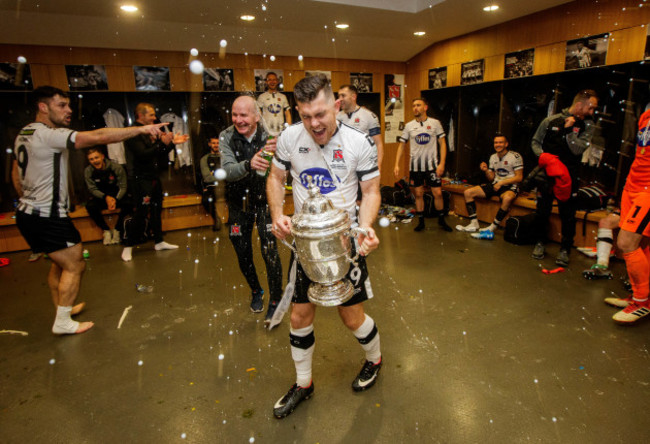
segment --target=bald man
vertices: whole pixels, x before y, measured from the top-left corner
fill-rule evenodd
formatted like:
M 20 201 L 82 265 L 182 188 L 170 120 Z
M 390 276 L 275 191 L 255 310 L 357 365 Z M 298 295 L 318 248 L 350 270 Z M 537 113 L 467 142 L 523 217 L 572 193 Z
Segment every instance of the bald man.
M 263 312 L 263 290 L 259 282 L 253 259 L 252 242 L 253 227 L 256 223 L 260 241 L 261 252 L 266 265 L 270 298 L 264 324 L 270 326 L 270 322 L 282 294 L 282 269 L 275 238 L 271 232 L 271 221 L 266 198 L 266 172 L 270 165 L 260 154 L 268 138 L 268 134 L 260 123 L 260 114 L 254 98 L 250 96 L 239 96 L 233 104 L 231 116 L 233 124 L 219 135 L 222 158 L 222 167 L 226 172 L 226 199 L 229 211 L 229 236 L 237 255 L 240 269 L 252 291 L 250 308 L 253 313 Z

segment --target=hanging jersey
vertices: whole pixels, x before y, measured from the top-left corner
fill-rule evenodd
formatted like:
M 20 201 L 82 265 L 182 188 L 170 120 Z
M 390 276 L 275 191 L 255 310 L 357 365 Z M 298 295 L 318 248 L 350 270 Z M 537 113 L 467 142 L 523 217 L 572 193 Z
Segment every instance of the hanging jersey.
M 639 120 L 638 126 L 637 145 L 635 157 L 629 172 L 624 189 L 630 192 L 650 192 L 650 110 L 643 113 Z
M 284 129 L 285 117 L 285 111 L 290 107 L 287 99 L 285 95 L 281 93 L 276 93 L 264 92 L 257 98 L 257 104 L 262 114 L 263 124 L 269 133 L 274 134 L 279 134 Z
M 25 213 L 42 217 L 66 217 L 69 209 L 68 186 L 68 165 L 69 149 L 74 147 L 76 132 L 66 128 L 51 128 L 42 123 L 31 123 L 21 130 L 15 142 L 14 152 L 19 168 L 23 194 L 17 209 Z
M 398 139 L 399 142 L 410 142 L 410 172 L 422 172 L 435 170 L 438 165 L 438 139 L 445 136 L 444 131 L 439 121 L 429 117 L 425 121 L 421 122 L 414 120 L 407 123 L 402 134 Z
M 356 200 L 359 181 L 366 181 L 379 176 L 377 161 L 377 150 L 373 140 L 361 132 L 344 124 L 338 123 L 338 129 L 327 144 L 322 147 L 316 143 L 300 121 L 286 129 L 278 138 L 276 153 L 272 162 L 279 168 L 290 171 L 293 178 L 293 194 L 295 211 L 300 213 L 303 202 L 308 198 L 309 177 L 320 189 L 321 193 L 329 198 L 335 207 L 347 211 L 353 221 L 356 221 Z
M 336 116 L 338 121 L 353 127 L 372 137 L 381 133 L 381 129 L 379 121 L 376 115 L 366 108 L 364 107 L 359 107 L 351 113 L 347 113 L 343 111 L 339 111 Z
M 499 181 L 515 177 L 515 171 L 523 169 L 523 158 L 516 152 L 510 150 L 501 158 L 495 153 L 489 158 L 489 169 L 495 173 L 493 184 Z

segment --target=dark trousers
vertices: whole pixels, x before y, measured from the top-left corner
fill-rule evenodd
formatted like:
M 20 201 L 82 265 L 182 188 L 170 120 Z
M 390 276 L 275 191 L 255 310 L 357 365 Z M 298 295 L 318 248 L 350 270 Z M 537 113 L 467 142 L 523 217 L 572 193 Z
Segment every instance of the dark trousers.
M 558 201 L 558 207 L 561 224 L 561 249 L 565 249 L 569 252 L 572 247 L 576 230 L 576 207 L 577 179 L 573 179 L 574 184 L 571 196 L 567 201 L 563 202 Z M 538 242 L 546 242 L 549 225 L 549 221 L 552 210 L 552 205 L 555 197 L 550 186 L 546 189 L 543 189 L 538 193 L 536 215 L 534 224 Z
M 93 197 L 86 204 L 86 209 L 91 219 L 96 223 L 98 227 L 105 231 L 110 229 L 100 211 L 108 209 L 105 199 L 101 199 Z M 116 206 L 120 211 L 117 223 L 115 229 L 121 232 L 124 225 L 124 218 L 133 212 L 133 206 L 130 200 L 126 196 L 121 199 L 116 201 Z
M 146 241 L 145 230 L 147 216 L 149 219 L 149 228 L 153 235 L 155 243 L 163 242 L 163 238 L 161 217 L 162 213 L 163 193 L 160 181 L 156 179 L 151 180 L 147 179 L 139 179 L 137 178 L 132 181 L 133 185 L 133 196 L 135 203 L 135 211 L 132 223 L 133 235 L 129 236 L 125 242 L 126 246 L 133 246 Z
M 220 219 L 218 214 L 217 205 L 218 200 L 224 196 L 224 191 L 222 186 L 217 186 L 211 185 L 204 188 L 202 198 L 202 204 L 207 213 L 211 215 L 214 221 L 214 225 L 220 227 L 221 225 Z
M 271 233 L 271 218 L 266 208 L 259 209 L 254 212 L 248 212 L 235 208 L 229 208 L 229 237 L 237 255 L 239 267 L 252 291 L 257 291 L 261 289 L 253 259 L 252 238 L 253 228 L 256 223 L 260 240 L 261 253 L 266 265 L 267 277 L 270 294 L 270 300 L 278 302 L 282 296 L 282 267 L 275 237 Z

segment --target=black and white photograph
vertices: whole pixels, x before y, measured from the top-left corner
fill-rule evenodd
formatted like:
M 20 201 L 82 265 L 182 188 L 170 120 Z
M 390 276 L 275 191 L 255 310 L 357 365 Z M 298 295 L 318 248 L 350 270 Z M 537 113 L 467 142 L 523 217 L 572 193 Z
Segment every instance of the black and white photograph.
M 106 72 L 104 65 L 66 65 L 65 67 L 70 91 L 104 91 L 108 90 L 108 84 Z
M 205 68 L 203 72 L 203 83 L 205 91 L 234 91 L 234 75 L 232 69 L 227 69 Z
M 372 73 L 361 73 L 357 72 L 350 74 L 350 84 L 356 87 L 359 93 L 368 93 L 373 91 L 373 77 Z
M 445 88 L 447 85 L 447 66 L 444 67 L 429 69 L 428 76 L 428 89 L 436 89 Z
M 644 57 L 645 61 L 646 60 L 650 59 L 650 25 L 649 23 L 646 27 L 647 31 L 645 48 Z
M 461 85 L 469 85 L 483 82 L 484 70 L 484 59 L 480 59 L 482 60 L 468 62 L 461 64 Z
M 265 92 L 267 89 L 266 81 L 266 77 L 268 73 L 275 73 L 279 81 L 278 88 L 279 91 L 284 91 L 284 69 L 255 69 L 254 71 L 256 92 Z
M 25 63 L 0 63 L 0 90 L 10 91 L 33 90 L 33 85 L 31 75 L 30 65 Z
M 579 69 L 605 65 L 609 39 L 609 34 L 606 33 L 568 41 L 566 47 L 565 66 L 565 70 Z
M 326 77 L 329 81 L 331 84 L 332 73 L 331 71 L 317 70 L 306 70 L 305 73 L 305 77 L 309 77 L 321 74 L 325 75 Z
M 504 74 L 504 78 L 515 78 L 529 76 L 533 75 L 534 67 L 534 48 L 524 50 L 505 54 Z
M 141 66 L 134 66 L 134 71 L 136 86 L 136 90 L 141 91 L 171 91 L 170 82 L 169 67 Z

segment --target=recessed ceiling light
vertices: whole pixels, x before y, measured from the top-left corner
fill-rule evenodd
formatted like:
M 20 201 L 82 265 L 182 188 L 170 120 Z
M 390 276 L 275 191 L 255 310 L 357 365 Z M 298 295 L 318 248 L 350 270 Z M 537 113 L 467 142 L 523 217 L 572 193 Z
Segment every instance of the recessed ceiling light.
M 426 34 L 426 32 L 422 31 L 417 31 L 413 33 L 416 36 L 422 36 Z
M 499 9 L 499 6 L 497 5 L 489 5 L 484 7 L 483 10 L 487 12 L 491 12 L 495 11 Z
M 349 28 L 349 25 L 344 23 L 339 23 L 341 24 L 336 24 L 336 27 L 340 29 L 345 29 Z
M 120 9 L 126 12 L 134 12 L 138 11 L 138 7 L 133 5 L 124 5 L 120 6 Z
M 246 21 L 251 21 L 255 20 L 255 16 L 251 15 L 242 15 L 240 18 L 241 20 Z

